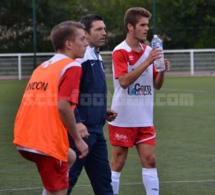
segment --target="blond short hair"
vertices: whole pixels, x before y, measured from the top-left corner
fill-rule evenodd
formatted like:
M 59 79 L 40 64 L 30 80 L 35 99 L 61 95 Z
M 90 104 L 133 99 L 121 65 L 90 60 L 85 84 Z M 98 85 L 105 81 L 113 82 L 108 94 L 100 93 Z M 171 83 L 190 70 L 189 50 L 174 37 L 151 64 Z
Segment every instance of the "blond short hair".
M 62 49 L 64 49 L 66 40 L 70 40 L 74 41 L 76 36 L 77 36 L 77 32 L 76 34 L 77 29 L 84 29 L 84 25 L 79 22 L 69 21 L 64 21 L 66 22 L 62 22 L 54 27 L 51 32 L 51 39 L 53 46 L 55 50 L 56 51 Z

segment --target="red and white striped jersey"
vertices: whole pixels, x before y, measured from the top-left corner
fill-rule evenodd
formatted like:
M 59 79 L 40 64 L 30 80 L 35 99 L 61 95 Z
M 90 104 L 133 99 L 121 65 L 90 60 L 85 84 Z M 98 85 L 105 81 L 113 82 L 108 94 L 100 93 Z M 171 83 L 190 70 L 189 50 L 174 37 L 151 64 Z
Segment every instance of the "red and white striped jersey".
M 135 82 L 131 84 L 128 88 L 124 89 L 119 85 L 118 77 L 132 71 L 142 63 L 147 57 L 151 51 L 151 47 L 141 44 L 142 50 L 141 52 L 137 52 L 131 49 L 127 43 L 124 41 L 114 49 L 112 57 L 113 61 L 112 66 L 113 71 L 114 91 L 111 108 L 117 112 L 118 112 L 118 115 L 114 121 L 109 123 L 114 126 L 125 127 L 142 127 L 153 126 L 153 98 L 154 94 L 153 83 L 153 77 L 157 77 L 157 73 L 154 68 L 152 64 L 147 68 Z

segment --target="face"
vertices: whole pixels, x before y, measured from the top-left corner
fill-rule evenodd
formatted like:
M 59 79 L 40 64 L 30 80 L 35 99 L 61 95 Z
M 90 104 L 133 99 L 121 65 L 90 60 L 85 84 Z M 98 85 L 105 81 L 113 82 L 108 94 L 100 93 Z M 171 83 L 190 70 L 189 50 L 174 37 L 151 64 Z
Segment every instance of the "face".
M 88 42 L 91 47 L 93 47 L 97 48 L 103 46 L 105 44 L 106 30 L 105 32 L 106 28 L 106 27 L 103 21 L 97 20 L 99 21 L 94 21 L 92 24 L 92 26 L 90 30 L 90 34 L 86 33 L 86 37 Z
M 79 29 L 77 29 L 76 36 L 74 41 L 71 41 L 72 49 L 72 51 L 73 59 L 78 58 L 83 58 L 86 50 L 86 48 L 88 45 L 84 31 L 85 30 Z
M 136 24 L 135 28 L 133 28 L 132 34 L 134 38 L 140 40 L 138 41 L 142 41 L 146 40 L 147 36 L 147 33 L 149 29 L 148 27 L 149 21 L 149 19 L 145 17 L 142 17 L 138 20 L 140 21 Z

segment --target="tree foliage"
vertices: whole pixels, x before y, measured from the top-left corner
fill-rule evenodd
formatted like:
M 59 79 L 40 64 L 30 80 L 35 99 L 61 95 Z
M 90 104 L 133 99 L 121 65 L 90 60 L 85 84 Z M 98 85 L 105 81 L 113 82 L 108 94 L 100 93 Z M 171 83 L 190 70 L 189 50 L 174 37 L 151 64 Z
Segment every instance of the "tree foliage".
M 164 40 L 166 48 L 175 49 L 201 48 L 210 48 L 215 47 L 215 32 L 214 34 L 215 26 L 215 16 L 213 13 L 215 9 L 215 0 L 194 0 L 190 1 L 184 0 L 174 0 L 176 1 L 168 0 L 163 0 L 161 1 L 157 1 L 157 9 L 159 18 L 158 19 L 158 32 Z
M 33 6 L 32 1 L 28 0 L 1 0 L 0 3 L 0 52 L 33 52 Z M 66 4 L 62 4 L 61 0 L 36 0 L 36 11 L 37 33 L 37 43 L 38 51 L 48 51 L 53 50 L 49 39 L 49 35 L 52 27 L 61 21 L 66 20 L 68 15 L 66 11 Z
M 131 7 L 145 7 L 150 11 L 152 11 L 152 0 L 144 0 L 146 1 L 138 0 L 87 0 L 89 1 L 83 0 L 79 0 L 79 5 L 78 9 L 80 14 L 79 13 L 80 20 L 84 15 L 94 13 L 102 16 L 105 22 L 107 29 L 107 42 L 103 50 L 111 50 L 118 44 L 123 40 L 125 39 L 126 33 L 123 22 L 124 15 L 127 9 Z M 71 10 L 71 14 L 73 12 L 72 8 Z
M 53 51 L 49 36 L 52 28 L 57 24 L 66 20 L 72 20 L 79 21 L 84 15 L 92 13 L 101 15 L 104 19 L 107 29 L 107 40 L 106 45 L 102 50 L 111 50 L 119 43 L 125 39 L 126 34 L 123 22 L 124 15 L 126 10 L 131 7 L 135 7 L 139 6 L 144 7 L 153 13 L 153 0 L 95 0 L 63 0 L 36 0 L 37 43 L 37 52 L 48 52 Z M 177 49 L 200 48 L 210 48 L 214 47 L 215 37 L 214 28 L 215 30 L 215 18 L 214 14 L 215 6 L 215 0 L 194 0 L 190 1 L 186 0 L 156 0 L 156 22 L 157 26 L 156 28 L 157 34 L 164 40 L 164 49 Z M 33 52 L 33 15 L 32 0 L 0 0 L 0 52 Z M 153 19 L 151 19 L 149 25 L 150 30 L 148 34 L 148 39 L 151 40 L 153 31 Z

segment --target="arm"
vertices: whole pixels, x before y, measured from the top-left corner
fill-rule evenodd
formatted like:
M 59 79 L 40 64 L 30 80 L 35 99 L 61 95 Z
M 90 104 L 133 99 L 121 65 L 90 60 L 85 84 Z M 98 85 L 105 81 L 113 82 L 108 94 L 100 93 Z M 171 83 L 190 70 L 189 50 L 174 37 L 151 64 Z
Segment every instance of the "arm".
M 162 86 L 164 82 L 165 74 L 165 70 L 160 72 L 159 72 L 157 76 L 154 80 L 154 88 L 158 90 L 161 89 Z M 170 68 L 170 63 L 167 59 L 163 60 L 165 61 L 166 70 L 169 70 Z
M 137 80 L 140 75 L 147 69 L 147 67 L 153 63 L 155 59 L 158 59 L 162 57 L 158 56 L 161 54 L 161 51 L 157 45 L 156 47 L 152 48 L 152 49 L 149 54 L 145 61 L 143 62 L 136 68 L 132 71 L 118 77 L 119 82 L 121 87 L 125 89 L 130 85 Z
M 84 142 L 79 133 L 77 129 L 75 120 L 74 113 L 71 107 L 71 103 L 68 101 L 63 99 L 59 99 L 61 100 L 58 100 L 58 104 L 57 106 L 60 117 L 63 123 L 68 130 L 70 134 L 73 138 L 75 142 L 75 144 L 78 149 L 81 153 L 82 154 L 78 157 L 81 158 L 82 158 L 86 156 L 88 152 L 88 145 Z
M 74 113 L 71 107 L 72 103 L 73 105 L 78 103 L 79 87 L 80 78 L 81 76 L 82 70 L 80 66 L 73 66 L 69 67 L 68 65 L 68 68 L 64 73 L 61 78 L 59 86 L 58 101 L 58 105 L 57 105 L 59 113 L 60 116 L 62 121 L 68 130 L 70 134 L 73 138 L 76 146 L 81 153 L 81 155 L 79 158 L 85 157 L 88 151 L 88 147 L 81 137 L 81 136 L 77 129 Z M 78 62 L 74 62 L 72 63 L 76 63 Z

